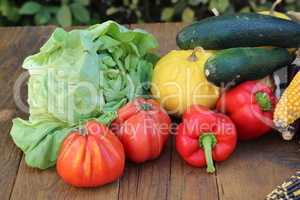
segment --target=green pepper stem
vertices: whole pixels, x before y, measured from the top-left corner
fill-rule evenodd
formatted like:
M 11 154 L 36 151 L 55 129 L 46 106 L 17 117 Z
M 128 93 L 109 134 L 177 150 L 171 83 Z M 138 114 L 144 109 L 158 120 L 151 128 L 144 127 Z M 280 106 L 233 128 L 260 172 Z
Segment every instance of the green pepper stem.
M 262 92 L 257 92 L 255 95 L 256 101 L 259 105 L 262 110 L 265 111 L 270 111 L 272 109 L 272 105 L 268 95 L 266 94 L 268 93 Z
M 212 150 L 217 141 L 215 135 L 212 133 L 204 133 L 206 134 L 202 134 L 199 138 L 199 143 L 200 147 L 204 149 L 205 156 L 207 167 L 207 171 L 208 173 L 212 173 L 216 170 L 215 169 L 212 157 Z

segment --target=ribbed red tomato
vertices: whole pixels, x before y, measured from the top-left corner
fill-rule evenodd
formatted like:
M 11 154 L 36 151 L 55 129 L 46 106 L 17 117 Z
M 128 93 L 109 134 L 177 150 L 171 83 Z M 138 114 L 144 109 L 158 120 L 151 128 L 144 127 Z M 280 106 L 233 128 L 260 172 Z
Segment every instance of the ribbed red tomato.
M 118 117 L 112 125 L 113 131 L 117 133 L 124 147 L 127 158 L 134 162 L 139 163 L 157 158 L 160 155 L 169 135 L 169 131 L 171 123 L 171 121 L 167 113 L 160 107 L 159 103 L 152 99 L 137 98 L 134 101 L 127 104 L 118 111 Z
M 78 187 L 94 187 L 109 183 L 115 180 L 123 174 L 125 162 L 125 155 L 123 147 L 119 140 L 107 127 L 95 121 L 90 121 L 85 124 L 85 130 L 81 133 L 77 131 L 70 134 L 64 141 L 61 148 L 56 165 L 58 174 L 65 182 Z

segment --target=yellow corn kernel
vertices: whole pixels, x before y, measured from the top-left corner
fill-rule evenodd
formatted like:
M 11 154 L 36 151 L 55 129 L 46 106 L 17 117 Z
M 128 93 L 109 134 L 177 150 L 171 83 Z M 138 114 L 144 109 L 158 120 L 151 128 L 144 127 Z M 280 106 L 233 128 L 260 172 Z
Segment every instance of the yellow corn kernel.
M 274 121 L 275 125 L 279 125 L 280 127 L 278 128 L 285 128 L 287 127 L 294 122 L 299 118 L 300 118 L 300 72 L 298 72 L 288 87 L 284 92 L 278 103 L 275 108 L 274 115 Z

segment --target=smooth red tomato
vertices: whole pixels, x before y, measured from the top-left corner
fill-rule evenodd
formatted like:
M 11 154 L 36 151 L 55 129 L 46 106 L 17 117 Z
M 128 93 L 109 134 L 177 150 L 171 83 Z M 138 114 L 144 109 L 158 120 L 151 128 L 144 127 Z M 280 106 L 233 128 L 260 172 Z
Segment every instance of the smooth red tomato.
M 139 163 L 157 158 L 161 153 L 169 135 L 169 131 L 171 123 L 170 117 L 168 115 L 160 106 L 159 103 L 152 99 L 137 98 L 123 107 L 118 111 L 118 117 L 112 125 L 112 129 L 119 137 L 124 147 L 127 158 L 134 162 Z
M 59 175 L 65 182 L 78 187 L 93 187 L 100 186 L 115 180 L 123 174 L 125 162 L 125 155 L 123 147 L 119 140 L 107 127 L 95 121 L 88 121 L 85 126 L 85 130 L 81 133 L 77 131 L 72 133 L 64 140 L 58 158 L 56 168 Z

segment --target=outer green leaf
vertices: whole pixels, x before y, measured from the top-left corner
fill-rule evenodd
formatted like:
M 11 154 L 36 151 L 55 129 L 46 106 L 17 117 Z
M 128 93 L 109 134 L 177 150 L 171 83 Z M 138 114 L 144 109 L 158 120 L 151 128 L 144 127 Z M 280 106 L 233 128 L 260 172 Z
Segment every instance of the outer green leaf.
M 14 2 L 12 2 L 8 0 L 2 0 L 0 4 L 0 14 L 4 16 L 10 21 L 17 22 L 20 18 L 20 16 L 19 11 L 17 7 L 15 7 Z M 2 18 L 1 17 L 1 21 L 7 21 Z
M 209 6 L 210 9 L 216 8 L 219 12 L 223 13 L 228 7 L 230 4 L 229 0 L 211 0 Z
M 42 7 L 39 3 L 31 1 L 29 1 L 24 4 L 22 6 L 19 11 L 20 14 L 25 15 L 31 15 L 36 13 L 40 11 Z
M 67 5 L 63 5 L 58 11 L 56 17 L 59 24 L 64 27 L 67 26 L 71 26 L 72 24 L 72 18 L 70 9 Z
M 160 58 L 161 57 L 154 53 L 150 53 L 145 56 L 145 60 L 149 61 L 148 62 L 153 64 L 154 66 L 159 60 Z
M 45 10 L 43 10 L 39 12 L 34 16 L 35 23 L 38 25 L 42 25 L 48 23 L 50 19 L 50 13 Z
M 17 22 L 20 18 L 21 17 L 19 13 L 17 8 L 13 7 L 12 7 L 9 11 L 6 16 L 10 21 Z
M 80 3 L 81 5 L 88 6 L 90 4 L 90 0 L 75 0 L 76 3 Z
M 250 12 L 251 10 L 252 9 L 248 6 L 245 7 L 242 8 L 242 10 L 241 8 L 239 12 L 244 13 Z
M 54 165 L 57 157 L 57 153 L 62 142 L 70 131 L 89 120 L 96 119 L 106 124 L 111 122 L 116 116 L 116 111 L 123 105 L 137 96 L 143 96 L 149 94 L 149 88 L 146 83 L 150 81 L 153 68 L 154 56 L 149 54 L 150 50 L 156 47 L 158 43 L 152 35 L 142 30 L 130 30 L 112 21 L 95 25 L 85 30 L 75 30 L 67 32 L 61 28 L 56 29 L 46 43 L 41 47 L 40 52 L 25 59 L 23 68 L 29 70 L 30 76 L 28 83 L 28 103 L 30 107 L 30 116 L 28 121 L 14 119 L 11 134 L 16 144 L 25 154 L 25 161 L 30 166 L 44 169 Z
M 72 13 L 75 18 L 76 19 L 80 22 L 86 23 L 90 21 L 90 15 L 87 9 L 82 5 L 78 3 L 72 3 L 70 7 L 72 11 Z
M 126 6 L 130 6 L 130 1 L 128 0 L 123 0 L 123 4 Z
M 193 21 L 194 19 L 195 12 L 194 14 L 194 12 L 191 8 L 187 7 L 189 8 L 185 8 L 182 14 L 182 20 L 183 22 L 187 22 L 189 23 Z
M 103 110 L 105 113 L 108 112 L 113 112 L 115 111 L 122 106 L 129 100 L 125 98 L 124 98 L 119 101 L 113 101 L 109 102 L 104 105 Z
M 114 120 L 117 118 L 117 112 L 113 111 L 112 112 L 108 112 L 102 115 L 98 118 L 96 120 L 103 124 L 109 124 Z
M 197 6 L 201 3 L 205 4 L 206 2 L 207 4 L 208 0 L 188 0 L 189 5 L 196 6 Z
M 27 122 L 18 118 L 13 120 L 13 126 L 10 133 L 14 141 L 18 147 L 22 149 L 25 154 L 25 160 L 28 165 L 32 167 L 36 167 L 41 169 L 45 169 L 54 165 L 56 161 L 57 155 L 61 144 L 63 140 L 70 132 L 74 128 L 70 127 L 67 127 L 63 124 L 59 122 L 55 121 L 49 120 L 51 119 L 32 122 Z
M 48 7 L 44 7 L 43 10 L 45 10 L 50 13 L 53 14 L 55 14 L 59 11 L 60 7 L 56 6 L 46 6 Z
M 161 16 L 161 20 L 164 21 L 171 21 L 174 15 L 174 8 L 170 7 L 167 7 L 163 9 Z

